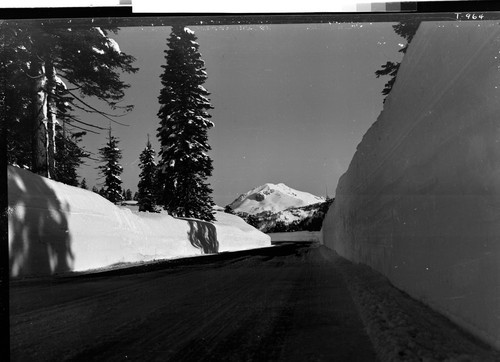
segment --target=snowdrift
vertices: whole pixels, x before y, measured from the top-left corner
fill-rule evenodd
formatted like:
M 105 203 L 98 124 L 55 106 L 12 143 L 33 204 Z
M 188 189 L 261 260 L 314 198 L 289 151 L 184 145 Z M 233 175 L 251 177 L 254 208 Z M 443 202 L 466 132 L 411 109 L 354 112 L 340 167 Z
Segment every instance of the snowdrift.
M 218 221 L 213 224 L 193 219 L 178 219 L 165 214 L 134 213 L 126 207 L 118 207 L 95 193 L 67 185 L 35 175 L 28 171 L 8 165 L 9 218 L 9 247 L 10 273 L 11 277 L 45 275 L 71 271 L 80 271 L 105 267 L 118 263 L 146 261 L 262 247 L 271 245 L 270 237 L 250 226 L 237 216 L 217 212 L 216 217 Z
M 347 172 L 341 177 L 336 192 L 336 201 L 327 214 L 323 226 L 325 244 L 350 260 L 368 265 L 387 276 L 394 285 L 427 304 L 482 339 L 500 349 L 500 71 L 500 27 L 496 22 L 423 22 L 415 36 L 401 65 L 397 79 L 381 114 L 360 143 Z

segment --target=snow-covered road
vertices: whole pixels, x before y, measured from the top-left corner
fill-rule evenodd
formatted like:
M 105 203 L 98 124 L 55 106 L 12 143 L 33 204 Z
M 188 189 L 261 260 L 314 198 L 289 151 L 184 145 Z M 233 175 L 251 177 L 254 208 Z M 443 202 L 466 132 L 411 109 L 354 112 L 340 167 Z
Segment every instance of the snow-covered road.
M 11 361 L 80 360 L 245 361 L 353 361 L 384 360 L 453 359 L 468 358 L 480 360 L 494 360 L 498 355 L 459 331 L 447 321 L 395 289 L 366 267 L 355 266 L 323 246 L 285 245 L 168 262 L 98 274 L 12 281 L 10 287 Z M 429 317 L 434 323 L 423 325 L 414 320 Z M 392 308 L 399 324 L 395 325 L 391 313 Z M 375 318 L 366 317 L 373 311 Z

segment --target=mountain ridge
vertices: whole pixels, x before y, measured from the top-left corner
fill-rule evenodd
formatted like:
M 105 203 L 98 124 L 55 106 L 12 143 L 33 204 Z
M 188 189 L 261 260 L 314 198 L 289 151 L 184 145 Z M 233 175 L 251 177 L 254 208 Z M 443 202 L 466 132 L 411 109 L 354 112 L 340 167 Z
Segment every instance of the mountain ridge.
M 282 183 L 275 184 L 271 183 L 265 183 L 246 192 L 240 195 L 231 203 L 226 206 L 236 213 L 241 212 L 253 215 L 268 211 L 274 213 L 280 212 L 290 208 L 295 208 L 323 202 L 327 199 L 305 192 L 294 189 Z

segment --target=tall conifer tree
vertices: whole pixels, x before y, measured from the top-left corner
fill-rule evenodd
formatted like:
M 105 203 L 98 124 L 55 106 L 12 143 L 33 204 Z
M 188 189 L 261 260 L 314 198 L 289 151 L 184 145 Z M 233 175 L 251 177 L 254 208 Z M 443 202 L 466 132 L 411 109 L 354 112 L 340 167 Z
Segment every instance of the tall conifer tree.
M 156 153 L 151 144 L 148 136 L 148 140 L 145 148 L 141 153 L 139 158 L 140 160 L 140 164 L 141 172 L 139 176 L 140 180 L 138 184 L 138 190 L 137 199 L 139 207 L 139 211 L 157 212 L 156 201 L 156 191 L 157 187 L 156 183 L 157 179 L 157 166 L 155 160 Z
M 208 98 L 209 93 L 203 86 L 207 78 L 203 61 L 199 52 L 199 46 L 194 32 L 183 26 L 172 26 L 172 32 L 167 42 L 168 48 L 165 52 L 166 65 L 161 66 L 164 70 L 161 79 L 163 87 L 159 97 L 160 109 L 158 113 L 160 124 L 157 135 L 161 145 L 159 167 L 159 181 L 161 188 L 159 203 L 171 214 L 175 216 L 197 218 L 213 222 L 213 201 L 211 195 L 212 190 L 209 186 L 207 179 L 212 173 L 213 168 L 211 158 L 206 154 L 211 148 L 208 142 L 207 131 L 215 125 L 209 120 L 210 116 L 206 111 L 213 108 Z
M 110 201 L 114 203 L 117 203 L 123 200 L 122 191 L 122 186 L 121 188 L 122 181 L 120 177 L 123 169 L 119 162 L 122 156 L 122 152 L 118 147 L 119 140 L 111 134 L 111 127 L 108 134 L 108 140 L 107 145 L 99 149 L 99 151 L 103 165 L 99 166 L 100 174 L 105 178 L 103 192 L 103 196 Z

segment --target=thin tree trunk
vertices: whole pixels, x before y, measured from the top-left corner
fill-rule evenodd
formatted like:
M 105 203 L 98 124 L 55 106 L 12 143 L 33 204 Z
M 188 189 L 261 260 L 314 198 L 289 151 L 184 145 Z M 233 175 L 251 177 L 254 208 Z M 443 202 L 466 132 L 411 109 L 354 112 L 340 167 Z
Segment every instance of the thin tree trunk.
M 47 148 L 48 170 L 48 177 L 53 178 L 55 174 L 55 161 L 56 145 L 55 140 L 56 130 L 55 128 L 57 123 L 56 114 L 57 110 L 56 105 L 55 95 L 56 89 L 56 72 L 53 64 L 49 63 L 47 65 L 47 112 L 47 135 L 48 141 Z
M 48 157 L 47 153 L 48 145 L 48 136 L 47 125 L 48 121 L 47 116 L 47 94 L 45 88 L 47 81 L 45 74 L 45 66 L 37 61 L 31 63 L 33 67 L 37 67 L 36 75 L 33 81 L 33 121 L 31 153 L 32 165 L 32 171 L 40 175 L 47 177 L 49 176 Z

